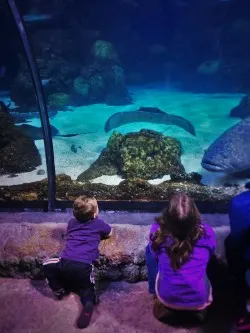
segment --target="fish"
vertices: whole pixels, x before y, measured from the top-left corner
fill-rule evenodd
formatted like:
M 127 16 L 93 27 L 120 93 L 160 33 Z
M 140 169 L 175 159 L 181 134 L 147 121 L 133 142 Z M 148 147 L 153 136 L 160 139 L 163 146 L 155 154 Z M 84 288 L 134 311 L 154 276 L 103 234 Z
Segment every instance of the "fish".
M 118 127 L 129 123 L 142 122 L 156 123 L 159 124 L 174 125 L 180 127 L 192 135 L 196 136 L 195 128 L 189 121 L 182 117 L 175 115 L 167 113 L 155 107 L 140 107 L 137 111 L 121 112 L 116 113 L 107 119 L 106 123 L 104 128 L 106 133 L 113 129 Z
M 41 127 L 38 127 L 27 124 L 22 124 L 22 125 L 15 126 L 22 131 L 21 132 L 27 136 L 28 136 L 34 140 L 42 140 L 43 138 L 43 131 Z M 52 137 L 64 137 L 69 138 L 67 137 L 72 137 L 83 134 L 90 134 L 94 132 L 75 133 L 65 134 L 60 134 L 58 130 L 58 129 L 51 125 L 50 125 Z
M 71 150 L 73 153 L 77 153 L 77 149 L 78 150 L 76 145 L 74 144 L 71 145 Z
M 52 81 L 51 78 L 47 78 L 49 79 L 43 79 L 41 80 L 42 84 L 42 86 L 46 86 L 47 85 Z
M 239 118 L 244 119 L 248 117 L 250 117 L 250 95 L 247 95 L 243 97 L 239 104 L 232 109 L 229 116 L 233 118 Z
M 52 18 L 52 15 L 48 14 L 26 14 L 28 15 L 24 15 L 23 18 L 24 22 L 31 23 L 33 22 L 46 21 Z
M 10 102 L 7 106 L 3 101 L 0 101 L 0 112 L 4 112 L 4 113 L 9 115 L 9 110 Z
M 249 174 L 250 168 L 250 117 L 241 121 L 228 129 L 219 136 L 208 148 L 205 152 L 201 162 L 201 166 L 205 169 L 212 172 L 222 172 L 226 174 Z

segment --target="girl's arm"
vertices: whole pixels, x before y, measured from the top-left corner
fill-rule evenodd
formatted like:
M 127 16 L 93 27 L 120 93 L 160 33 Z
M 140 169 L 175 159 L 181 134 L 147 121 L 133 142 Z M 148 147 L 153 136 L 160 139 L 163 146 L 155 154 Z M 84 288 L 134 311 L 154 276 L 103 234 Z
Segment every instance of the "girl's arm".
M 207 225 L 207 230 L 206 230 L 208 238 L 210 253 L 210 259 L 213 255 L 214 256 L 217 245 L 216 235 L 212 227 L 208 226 Z
M 155 233 L 159 228 L 159 225 L 157 223 L 153 223 L 151 226 L 148 238 L 147 241 L 148 239 L 148 243 L 150 251 L 152 254 L 153 255 L 156 257 L 157 257 L 157 253 L 153 250 L 152 245 L 153 242 L 152 239 Z

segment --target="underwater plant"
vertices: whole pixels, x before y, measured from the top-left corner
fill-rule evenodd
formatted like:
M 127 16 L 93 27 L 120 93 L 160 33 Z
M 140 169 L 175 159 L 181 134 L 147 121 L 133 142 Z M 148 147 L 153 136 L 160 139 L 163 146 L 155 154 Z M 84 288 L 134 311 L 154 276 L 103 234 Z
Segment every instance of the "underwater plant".
M 70 101 L 70 95 L 61 92 L 59 93 L 55 93 L 48 96 L 48 106 L 52 108 L 62 108 L 68 105 L 69 105 Z

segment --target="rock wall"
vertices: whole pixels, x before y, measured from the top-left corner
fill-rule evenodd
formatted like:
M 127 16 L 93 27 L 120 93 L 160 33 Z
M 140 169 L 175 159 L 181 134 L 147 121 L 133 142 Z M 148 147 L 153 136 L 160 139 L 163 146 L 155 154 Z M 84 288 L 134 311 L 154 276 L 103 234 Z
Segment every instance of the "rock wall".
M 8 107 L 6 107 L 1 101 L 0 120 L 0 174 L 4 174 L 20 172 L 28 172 L 34 170 L 38 166 L 42 164 L 41 157 L 39 152 L 33 140 L 20 130 L 20 128 L 14 125 L 14 122 L 8 111 Z
M 54 256 L 58 256 L 64 245 L 66 230 L 66 223 L 43 223 L 39 224 L 27 223 L 0 223 L 0 276 L 5 277 L 13 277 L 18 278 L 22 277 L 39 279 L 43 278 L 42 265 L 42 261 L 47 258 Z M 114 281 L 123 279 L 130 282 L 134 282 L 147 279 L 147 270 L 146 270 L 144 253 L 150 226 L 128 225 L 113 225 L 113 233 L 112 238 L 102 241 L 99 247 L 100 255 L 96 268 L 96 274 L 99 279 L 106 279 Z M 223 242 L 229 231 L 229 227 L 225 226 L 214 228 L 217 236 L 218 245 L 216 251 L 217 257 L 221 260 L 225 262 Z
M 141 201 L 148 202 L 152 201 L 163 202 L 168 199 L 170 194 L 181 191 L 186 193 L 196 201 L 206 204 L 211 204 L 215 207 L 220 204 L 227 205 L 234 196 L 246 190 L 243 185 L 230 185 L 221 187 L 209 186 L 205 186 L 199 183 L 199 174 L 192 173 L 183 176 L 171 174 L 171 181 L 166 181 L 158 185 L 153 185 L 146 181 L 141 179 L 128 179 L 123 181 L 118 185 L 107 185 L 99 183 L 92 183 L 88 181 L 84 182 L 74 181 L 68 175 L 60 174 L 56 176 L 57 192 L 56 194 L 57 200 L 63 200 L 70 201 L 74 200 L 79 196 L 85 194 L 91 196 L 95 196 L 97 200 L 110 201 L 128 201 Z M 0 186 L 0 201 L 9 204 L 13 201 L 25 202 L 31 200 L 46 200 L 48 191 L 47 183 L 47 179 L 35 182 L 20 184 L 21 185 Z M 225 213 L 225 210 L 219 211 L 216 212 Z

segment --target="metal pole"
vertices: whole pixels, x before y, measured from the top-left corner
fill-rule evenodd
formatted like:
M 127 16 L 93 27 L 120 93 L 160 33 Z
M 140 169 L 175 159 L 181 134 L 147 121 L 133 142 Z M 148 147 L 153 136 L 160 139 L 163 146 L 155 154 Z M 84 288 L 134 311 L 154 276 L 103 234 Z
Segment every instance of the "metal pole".
M 21 17 L 14 0 L 8 0 L 8 4 L 12 13 L 20 36 L 24 49 L 27 60 L 28 65 L 30 69 L 32 79 L 34 87 L 40 115 L 43 132 L 43 136 L 45 149 L 46 162 L 48 182 L 48 210 L 52 212 L 55 208 L 56 186 L 55 175 L 55 171 L 54 156 L 53 145 L 49 120 L 47 108 L 44 96 L 43 91 L 42 85 L 39 73 L 36 65 L 36 61 L 31 49 L 26 31 Z

